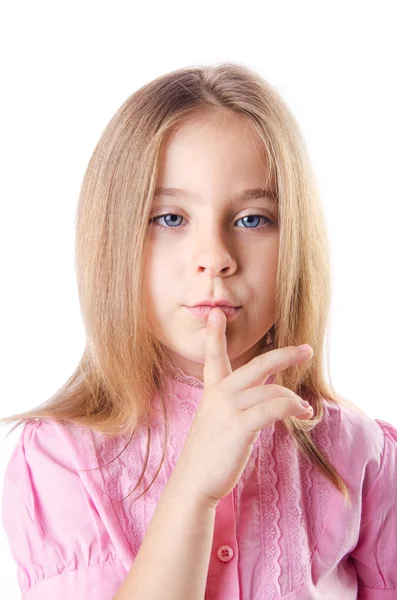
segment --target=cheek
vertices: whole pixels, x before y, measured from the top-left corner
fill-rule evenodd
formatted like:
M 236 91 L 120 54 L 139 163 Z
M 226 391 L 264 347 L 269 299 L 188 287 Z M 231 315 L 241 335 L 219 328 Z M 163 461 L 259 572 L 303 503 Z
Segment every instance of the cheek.
M 157 311 L 157 306 L 162 296 L 162 291 L 164 287 L 163 274 L 161 267 L 161 262 L 157 253 L 151 248 L 147 255 L 144 265 L 143 276 L 143 284 L 146 307 L 150 315 L 154 316 Z
M 169 309 L 173 304 L 178 296 L 177 288 L 181 270 L 176 267 L 175 261 L 168 259 L 170 258 L 157 250 L 149 255 L 145 265 L 143 280 L 143 284 L 145 289 L 145 297 L 151 307 L 151 311 L 160 314 L 162 310 Z
M 263 292 L 269 287 L 273 288 L 277 277 L 278 257 L 278 252 L 271 248 L 268 251 L 264 251 L 255 257 L 251 257 L 251 259 L 246 262 L 246 266 L 244 270 L 244 279 L 254 288 Z

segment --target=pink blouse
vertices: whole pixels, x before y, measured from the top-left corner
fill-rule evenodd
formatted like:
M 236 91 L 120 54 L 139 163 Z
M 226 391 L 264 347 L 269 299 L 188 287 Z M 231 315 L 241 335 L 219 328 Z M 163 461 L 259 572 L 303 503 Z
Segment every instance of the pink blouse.
M 218 505 L 205 596 L 204 600 L 272 600 L 282 598 L 292 600 L 397 600 L 397 429 L 384 421 L 372 419 L 349 408 L 325 401 L 325 417 L 312 434 L 317 444 L 335 466 L 352 492 L 352 509 L 345 508 L 341 494 L 298 450 L 294 440 L 279 421 L 261 431 L 249 461 L 237 485 Z M 3 490 L 2 521 L 16 565 L 23 600 L 112 600 L 134 561 L 160 497 L 181 451 L 203 391 L 202 383 L 178 370 L 168 383 L 169 398 L 170 436 L 165 462 L 154 484 L 142 499 L 133 501 L 145 488 L 141 487 L 120 503 L 134 487 L 141 472 L 146 450 L 145 428 L 135 436 L 120 457 L 101 470 L 79 471 L 108 463 L 124 448 L 129 436 L 106 438 L 99 432 L 50 419 L 32 421 L 22 426 L 20 438 L 7 466 Z M 151 482 L 161 459 L 164 427 L 161 415 L 152 431 L 150 459 L 143 483 L 145 487 Z M 186 553 L 194 553 L 194 548 L 186 546 Z

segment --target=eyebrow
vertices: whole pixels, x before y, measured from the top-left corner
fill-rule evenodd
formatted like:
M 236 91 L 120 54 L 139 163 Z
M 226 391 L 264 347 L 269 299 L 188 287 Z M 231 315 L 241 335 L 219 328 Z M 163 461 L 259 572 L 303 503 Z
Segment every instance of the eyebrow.
M 248 189 L 240 193 L 234 194 L 231 199 L 233 201 L 247 201 L 262 198 L 267 198 L 274 204 L 278 205 L 278 198 L 275 191 L 264 188 L 254 188 L 252 189 Z M 156 188 L 154 195 L 154 198 L 160 199 L 160 196 L 178 198 L 191 198 L 191 195 L 186 191 L 180 188 L 165 187 L 167 188 Z

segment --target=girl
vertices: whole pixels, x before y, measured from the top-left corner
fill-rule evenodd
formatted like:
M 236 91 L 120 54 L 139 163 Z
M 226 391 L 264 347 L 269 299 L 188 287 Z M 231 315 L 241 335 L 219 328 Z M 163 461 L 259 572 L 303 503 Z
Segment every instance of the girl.
M 208 600 L 267 600 L 287 597 L 291 600 L 397 600 L 397 429 L 382 420 L 373 420 L 336 393 L 323 374 L 323 349 L 328 323 L 331 295 L 327 234 L 316 184 L 300 129 L 279 94 L 256 73 L 237 63 L 181 69 L 155 79 L 130 96 L 112 118 L 96 146 L 84 178 L 77 212 L 76 261 L 79 294 L 88 342 L 80 362 L 67 383 L 42 407 L 1 420 L 25 425 L 6 470 L 3 497 L 3 523 L 16 564 L 22 596 L 27 599 Z M 311 404 L 311 411 L 301 406 L 301 399 Z

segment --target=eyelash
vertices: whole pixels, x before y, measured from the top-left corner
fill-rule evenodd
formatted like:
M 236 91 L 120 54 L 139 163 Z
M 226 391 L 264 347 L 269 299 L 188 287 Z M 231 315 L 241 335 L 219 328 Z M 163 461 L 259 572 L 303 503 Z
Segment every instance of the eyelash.
M 155 222 L 159 219 L 169 215 L 180 217 L 182 216 L 175 213 L 165 213 L 152 218 L 149 220 L 149 224 L 153 224 L 157 227 L 163 230 L 167 231 L 175 229 L 179 229 L 182 227 L 172 227 L 161 225 Z M 265 228 L 267 224 L 274 224 L 269 218 L 264 215 L 260 214 L 249 214 L 245 215 L 236 221 L 236 222 L 241 220 L 247 217 L 259 217 L 265 219 L 268 223 L 260 227 L 252 228 L 246 227 L 242 227 L 242 229 L 251 230 L 261 230 Z

